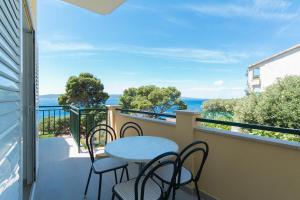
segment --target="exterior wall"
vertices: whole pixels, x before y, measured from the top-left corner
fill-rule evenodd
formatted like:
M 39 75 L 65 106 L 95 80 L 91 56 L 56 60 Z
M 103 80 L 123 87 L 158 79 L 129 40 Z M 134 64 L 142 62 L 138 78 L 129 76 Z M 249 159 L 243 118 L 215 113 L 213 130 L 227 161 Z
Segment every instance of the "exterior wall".
M 189 115 L 185 113 L 177 113 L 177 124 L 158 120 L 140 117 L 135 117 L 117 112 L 114 112 L 114 121 L 110 122 L 118 131 L 125 122 L 132 121 L 140 124 L 146 135 L 151 135 L 169 138 L 173 140 L 179 145 L 181 149 L 188 143 L 198 140 L 204 140 L 209 144 L 210 148 L 209 156 L 199 183 L 200 190 L 217 199 L 228 200 L 261 200 L 272 199 L 276 200 L 289 199 L 300 199 L 300 189 L 299 191 L 300 179 L 299 167 L 300 165 L 300 143 L 286 142 L 279 140 L 218 130 L 199 127 L 194 123 L 191 123 L 197 115 Z M 192 170 L 197 166 L 198 160 L 195 158 L 187 167 Z
M 267 63 L 260 68 L 261 86 L 263 91 L 267 86 L 268 86 L 274 83 L 278 78 L 282 78 L 289 75 L 300 75 L 300 47 L 297 51 L 293 52 L 291 52 L 287 55 L 272 62 L 268 63 Z
M 176 125 L 175 123 L 167 122 L 163 122 L 162 124 L 161 120 L 150 120 L 146 118 L 136 117 L 128 116 L 130 115 L 117 114 L 115 119 L 117 123 L 116 124 L 116 130 L 118 138 L 119 136 L 120 129 L 122 125 L 129 121 L 132 121 L 137 123 L 142 127 L 144 134 L 144 135 L 157 136 L 163 136 L 172 140 L 175 140 L 176 134 L 175 136 Z M 130 132 L 127 134 L 130 135 Z
M 210 151 L 208 158 L 200 184 L 200 188 L 210 194 L 220 199 L 237 200 L 241 199 L 246 200 L 262 200 L 271 199 L 275 200 L 290 199 L 300 199 L 300 193 L 299 189 L 300 181 L 300 175 L 299 171 L 300 161 L 300 149 L 291 148 L 270 142 L 265 143 L 262 139 L 258 140 L 253 137 L 246 138 L 241 136 L 237 137 L 227 131 L 222 133 L 212 129 L 211 130 L 195 128 L 195 140 L 203 140 L 209 143 Z
M 22 9 L 20 0 L 8 1 L 10 0 L 1 0 L 0 3 L 0 78 L 0 199 L 22 199 L 22 193 L 22 131 L 22 100 L 21 95 L 22 91 L 21 86 L 22 86 L 21 51 L 21 9 Z
M 282 78 L 289 75 L 300 75 L 300 47 L 298 47 L 291 51 L 290 51 L 267 62 L 262 62 L 262 63 L 252 67 L 248 70 L 248 81 L 249 89 L 253 91 L 253 85 L 257 84 L 254 82 L 258 80 L 253 79 L 253 69 L 256 68 L 260 68 L 260 86 L 261 90 L 265 90 L 265 88 L 276 82 L 277 78 Z

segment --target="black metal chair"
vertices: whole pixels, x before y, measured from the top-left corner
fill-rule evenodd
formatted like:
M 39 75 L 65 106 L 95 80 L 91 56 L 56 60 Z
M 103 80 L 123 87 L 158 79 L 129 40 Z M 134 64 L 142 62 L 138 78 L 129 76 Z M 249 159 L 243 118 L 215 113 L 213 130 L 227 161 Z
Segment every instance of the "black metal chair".
M 145 165 L 145 166 L 139 174 L 137 178 L 132 179 L 128 181 L 117 184 L 113 187 L 113 194 L 112 199 L 114 200 L 115 197 L 122 200 L 149 200 L 168 199 L 172 190 L 175 185 L 175 181 L 176 175 L 178 171 L 178 164 L 180 161 L 179 155 L 174 152 L 168 152 L 158 156 Z M 170 170 L 172 175 L 170 176 L 168 188 L 164 191 L 160 185 L 153 179 L 153 175 L 154 175 L 156 171 L 163 167 L 167 167 L 168 166 Z
M 175 189 L 176 189 L 191 182 L 195 182 L 194 183 L 196 189 L 197 195 L 198 200 L 202 199 L 201 198 L 198 186 L 198 182 L 200 178 L 202 170 L 207 158 L 209 150 L 209 147 L 207 143 L 203 141 L 197 141 L 190 144 L 183 149 L 179 154 L 181 162 L 179 166 L 178 167 L 178 173 L 176 179 L 176 185 Z M 199 167 L 195 174 L 194 174 L 184 167 L 183 166 L 183 165 L 188 158 L 190 156 L 196 153 L 200 153 L 201 154 L 199 160 L 200 162 Z M 170 176 L 172 176 L 172 175 L 169 171 L 168 167 L 164 167 L 164 168 L 159 169 L 155 174 L 156 177 L 161 180 L 162 184 L 162 187 L 164 187 L 164 183 L 169 184 L 171 183 L 168 181 Z M 174 189 L 173 198 L 175 198 L 175 191 Z
M 126 131 L 130 129 L 134 129 L 138 135 L 139 136 L 143 136 L 143 131 L 139 124 L 138 124 L 134 122 L 128 122 L 126 123 L 121 127 L 120 132 L 120 138 L 123 138 L 125 135 Z
M 88 190 L 89 185 L 92 172 L 99 175 L 99 179 L 98 198 L 100 200 L 101 195 L 101 191 L 102 177 L 103 173 L 111 172 L 113 171 L 114 173 L 116 185 L 118 183 L 117 176 L 117 170 L 122 169 L 122 172 L 120 180 L 121 182 L 123 175 L 124 171 L 126 172 L 127 180 L 129 180 L 129 176 L 127 167 L 128 163 L 120 160 L 109 157 L 96 160 L 95 157 L 95 151 L 94 153 L 95 147 L 95 141 L 97 134 L 98 136 L 98 142 L 99 144 L 102 136 L 102 139 L 104 135 L 104 144 L 106 144 L 108 140 L 112 141 L 116 139 L 116 134 L 113 128 L 105 124 L 99 124 L 92 128 L 86 136 L 86 143 L 90 157 L 91 161 L 91 166 L 84 194 L 84 199 L 86 199 L 86 195 Z

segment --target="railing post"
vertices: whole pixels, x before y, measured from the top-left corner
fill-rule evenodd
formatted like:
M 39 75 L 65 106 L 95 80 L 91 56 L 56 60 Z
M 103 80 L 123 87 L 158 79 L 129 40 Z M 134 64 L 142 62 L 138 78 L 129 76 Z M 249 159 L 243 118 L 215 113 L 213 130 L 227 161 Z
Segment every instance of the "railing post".
M 42 112 L 42 118 L 43 116 L 42 123 L 42 133 L 44 136 L 45 126 L 45 118 L 44 109 Z
M 78 109 L 78 137 L 77 135 L 78 139 L 78 143 L 77 141 L 78 149 L 78 153 L 80 153 L 80 145 L 81 141 L 80 143 L 81 137 L 81 111 L 82 110 Z
M 117 126 L 116 117 L 116 113 L 119 112 L 117 109 L 121 109 L 121 106 L 117 105 L 108 105 L 107 107 L 108 111 L 107 109 L 107 115 L 108 125 L 110 125 L 117 133 Z
M 54 114 L 54 118 L 53 122 L 54 120 L 53 129 L 53 133 L 56 134 L 56 126 L 55 128 L 56 122 L 55 123 L 56 117 L 55 116 L 56 114 L 55 109 L 53 110 Z
M 194 129 L 196 126 L 196 118 L 199 117 L 200 113 L 184 110 L 177 110 L 179 111 L 175 111 L 176 115 L 176 132 L 175 136 L 176 138 L 175 140 L 178 144 L 181 150 L 189 144 L 193 142 L 194 140 Z M 195 171 L 194 166 L 194 159 L 190 159 L 185 163 L 187 168 L 188 168 L 194 172 Z

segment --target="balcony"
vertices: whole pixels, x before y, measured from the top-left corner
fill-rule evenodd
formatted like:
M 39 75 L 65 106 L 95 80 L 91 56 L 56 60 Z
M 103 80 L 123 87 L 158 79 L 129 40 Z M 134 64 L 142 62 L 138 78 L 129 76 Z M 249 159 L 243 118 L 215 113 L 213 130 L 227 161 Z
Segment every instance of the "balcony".
M 40 139 L 39 146 L 39 163 L 37 184 L 36 186 L 34 198 L 40 200 L 67 199 L 77 200 L 83 199 L 83 195 L 90 165 L 90 159 L 88 153 L 78 153 L 77 145 L 74 139 L 71 137 L 65 136 L 67 137 L 61 137 L 44 139 Z M 104 175 L 103 180 L 101 199 L 106 200 L 110 200 L 112 196 L 112 187 L 114 184 L 114 175 L 109 173 Z M 98 176 L 92 176 L 87 199 L 97 199 L 98 180 Z M 177 199 L 197 199 L 189 192 L 180 190 L 177 195 Z M 129 167 L 129 172 L 130 176 L 137 176 L 138 168 L 136 164 L 131 164 Z
M 255 75 L 257 76 L 254 76 L 252 81 L 252 85 L 256 86 L 261 84 L 260 80 L 260 76 L 259 75 Z
M 186 111 L 179 111 L 174 115 L 168 115 L 164 116 L 175 120 L 161 120 L 158 116 L 150 118 L 146 113 L 131 113 L 127 110 L 122 110 L 114 106 L 109 106 L 107 112 L 107 122 L 118 132 L 123 124 L 130 121 L 140 124 L 145 134 L 149 135 L 169 138 L 177 143 L 181 149 L 188 144 L 196 140 L 204 140 L 210 145 L 210 152 L 200 180 L 199 187 L 205 199 L 241 199 L 245 200 L 262 199 L 300 199 L 299 185 L 300 147 L 299 142 L 291 142 L 222 130 L 202 127 L 201 122 L 213 122 L 199 118 L 197 113 Z M 35 199 L 82 199 L 90 162 L 88 155 L 83 150 L 83 145 L 71 129 L 72 136 L 44 139 L 40 139 L 39 146 L 39 164 Z M 102 189 L 102 199 L 111 199 L 111 189 L 114 183 L 113 175 L 106 174 Z M 243 126 L 265 130 L 271 130 L 299 134 L 299 130 L 277 128 L 264 126 L 256 127 L 250 124 L 243 124 L 224 122 L 224 125 Z M 192 186 L 187 186 L 178 192 L 177 199 L 196 199 Z M 88 199 L 96 199 L 98 182 L 97 176 L 93 176 L 88 195 Z M 194 172 L 198 159 L 193 159 L 188 162 L 186 167 Z M 138 170 L 136 164 L 130 164 L 130 175 L 135 176 Z M 84 134 L 83 128 L 80 134 Z

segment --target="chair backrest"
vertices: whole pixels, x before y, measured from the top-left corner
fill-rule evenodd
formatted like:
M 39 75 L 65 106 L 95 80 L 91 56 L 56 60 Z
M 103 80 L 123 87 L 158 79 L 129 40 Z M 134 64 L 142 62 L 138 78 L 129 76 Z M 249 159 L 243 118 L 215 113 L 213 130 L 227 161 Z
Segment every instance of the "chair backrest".
M 121 127 L 120 132 L 120 138 L 123 138 L 125 135 L 126 131 L 130 129 L 134 129 L 138 135 L 139 136 L 143 136 L 143 131 L 139 124 L 138 124 L 134 122 L 128 122 L 126 123 Z
M 195 169 L 198 169 L 194 175 L 193 173 L 193 179 L 197 182 L 200 178 L 202 170 L 207 158 L 209 151 L 209 147 L 207 143 L 203 141 L 195 141 L 187 146 L 181 151 L 179 155 L 181 160 L 181 166 L 179 167 L 178 174 L 179 179 L 178 181 L 180 184 L 181 167 L 184 163 L 189 157 L 190 156 L 196 153 L 201 153 L 199 161 L 200 161 L 199 167 Z
M 153 179 L 152 178 L 154 177 L 156 171 L 162 167 L 168 166 L 172 166 L 171 167 L 173 173 L 172 176 L 170 180 L 170 184 L 168 184 L 164 191 L 164 199 L 168 199 L 172 190 L 173 187 L 175 187 L 176 176 L 178 171 L 178 167 L 180 162 L 180 158 L 178 154 L 174 152 L 168 152 L 158 156 L 146 164 L 141 171 L 137 177 L 135 183 L 135 200 L 145 200 L 145 195 L 144 197 L 147 182 L 151 179 L 157 184 L 158 188 L 159 186 L 163 195 L 163 190 L 159 184 Z
M 88 150 L 92 163 L 95 161 L 95 156 L 94 151 L 95 149 L 94 144 L 95 146 L 95 141 L 97 141 L 98 140 L 99 145 L 102 141 L 103 145 L 106 145 L 108 139 L 110 139 L 110 141 L 112 141 L 116 139 L 116 134 L 114 129 L 108 125 L 106 124 L 99 124 L 95 126 L 87 133 L 85 140 L 86 138 L 86 144 L 88 148 Z M 97 139 L 96 137 L 98 136 L 98 138 Z

